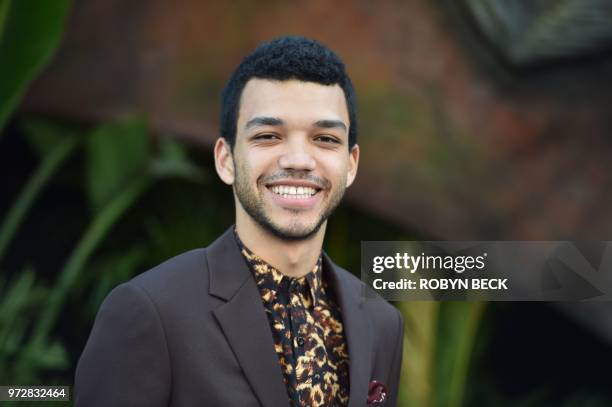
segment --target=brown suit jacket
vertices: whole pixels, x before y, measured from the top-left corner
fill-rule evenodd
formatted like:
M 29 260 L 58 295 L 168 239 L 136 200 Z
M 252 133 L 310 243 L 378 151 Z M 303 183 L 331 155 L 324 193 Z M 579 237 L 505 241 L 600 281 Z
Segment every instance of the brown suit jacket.
M 117 287 L 106 298 L 99 311 L 86 346 L 77 366 L 75 385 L 75 406 L 106 406 L 152 407 L 157 406 L 240 406 L 288 407 L 289 401 L 267 317 L 255 281 L 240 252 L 231 228 L 208 247 L 181 254 Z M 363 298 L 363 282 L 336 265 L 324 254 L 323 269 L 335 290 L 341 310 L 350 359 L 350 407 L 365 406 L 371 380 L 383 381 L 389 392 L 386 405 L 395 407 L 402 355 L 403 324 L 400 313 L 380 297 Z

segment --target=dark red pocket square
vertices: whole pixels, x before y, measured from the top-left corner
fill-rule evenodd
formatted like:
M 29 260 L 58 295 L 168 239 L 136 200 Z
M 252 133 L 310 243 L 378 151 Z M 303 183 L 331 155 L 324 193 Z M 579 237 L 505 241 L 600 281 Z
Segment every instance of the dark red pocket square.
M 386 400 L 388 395 L 388 391 L 386 385 L 382 382 L 375 380 L 371 380 L 368 387 L 368 391 L 367 406 L 384 406 Z

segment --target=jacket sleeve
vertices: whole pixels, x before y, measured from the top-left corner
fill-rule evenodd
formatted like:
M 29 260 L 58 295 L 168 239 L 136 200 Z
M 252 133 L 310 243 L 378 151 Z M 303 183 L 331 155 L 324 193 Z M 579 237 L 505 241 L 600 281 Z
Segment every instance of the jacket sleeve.
M 398 324 L 396 331 L 396 343 L 389 376 L 389 397 L 387 405 L 390 406 L 397 406 L 398 400 L 398 396 L 403 355 L 404 331 L 404 325 L 401 313 L 396 308 Z
M 165 335 L 160 318 L 154 303 L 143 289 L 130 283 L 119 285 L 110 293 L 100 308 L 91 333 L 76 370 L 74 400 L 77 407 L 115 406 L 146 407 L 168 406 L 171 384 L 170 364 Z

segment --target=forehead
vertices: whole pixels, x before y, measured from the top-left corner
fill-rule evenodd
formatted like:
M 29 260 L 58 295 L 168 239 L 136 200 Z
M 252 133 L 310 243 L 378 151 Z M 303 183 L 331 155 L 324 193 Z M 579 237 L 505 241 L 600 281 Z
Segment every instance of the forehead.
M 340 85 L 324 85 L 312 82 L 307 82 L 296 80 L 281 81 L 253 78 L 247 82 L 243 90 L 240 103 L 238 122 L 239 129 L 243 128 L 245 123 L 254 117 L 259 116 L 277 117 L 290 124 L 299 124 L 310 125 L 319 120 L 340 120 L 349 125 L 348 112 L 344 93 Z

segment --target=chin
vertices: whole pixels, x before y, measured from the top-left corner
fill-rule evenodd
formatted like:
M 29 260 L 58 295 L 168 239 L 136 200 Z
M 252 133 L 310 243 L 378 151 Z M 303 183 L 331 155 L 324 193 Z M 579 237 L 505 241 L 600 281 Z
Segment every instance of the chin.
M 275 236 L 284 240 L 292 240 L 294 241 L 307 240 L 313 237 L 320 229 L 322 223 L 306 224 L 286 224 L 281 226 L 273 223 L 271 224 L 263 225 L 267 230 Z

